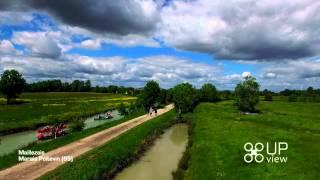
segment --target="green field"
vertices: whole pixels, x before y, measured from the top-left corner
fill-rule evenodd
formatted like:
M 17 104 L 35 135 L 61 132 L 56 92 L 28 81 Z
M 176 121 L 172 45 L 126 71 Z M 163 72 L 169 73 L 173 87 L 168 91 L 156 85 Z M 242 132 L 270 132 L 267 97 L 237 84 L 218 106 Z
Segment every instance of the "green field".
M 210 179 L 317 179 L 320 175 L 320 116 L 319 111 L 320 107 L 320 103 L 307 103 L 297 102 L 293 103 L 277 101 L 269 102 L 261 101 L 258 107 L 262 114 L 252 115 L 241 115 L 238 110 L 234 107 L 232 101 L 227 101 L 218 103 L 205 103 L 201 104 L 196 108 L 195 112 L 186 116 L 192 125 L 191 136 L 191 142 L 185 157 L 189 157 L 188 161 L 181 165 L 182 171 L 185 179 L 201 179 L 205 180 Z M 265 162 L 259 163 L 254 162 L 248 164 L 244 162 L 243 157 L 245 154 L 244 145 L 247 141 L 253 143 L 260 142 L 264 143 L 268 142 L 272 143 L 277 141 L 287 142 L 289 147 L 287 151 L 282 152 L 281 155 L 288 157 L 288 162 L 284 163 L 269 163 Z
M 75 118 L 86 116 L 101 112 L 110 108 L 114 108 L 118 104 L 122 102 L 128 102 L 133 100 L 136 98 L 117 94 L 93 93 L 57 93 L 25 93 L 21 95 L 19 101 L 24 101 L 24 103 L 15 105 L 5 105 L 6 100 L 4 98 L 0 98 L 0 132 L 11 131 L 25 129 L 31 129 L 41 125 L 58 121 L 68 121 Z

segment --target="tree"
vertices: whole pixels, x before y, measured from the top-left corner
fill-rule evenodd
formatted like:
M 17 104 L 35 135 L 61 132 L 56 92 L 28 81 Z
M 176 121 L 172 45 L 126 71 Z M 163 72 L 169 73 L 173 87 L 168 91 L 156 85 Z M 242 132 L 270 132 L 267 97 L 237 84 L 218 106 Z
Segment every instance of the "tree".
M 298 100 L 298 96 L 296 94 L 292 94 L 288 97 L 288 101 L 291 102 L 297 102 Z
M 71 83 L 70 87 L 71 85 L 71 91 L 74 92 L 79 92 L 81 87 L 81 82 L 79 80 L 75 80 Z
M 167 104 L 167 90 L 163 89 L 161 89 L 160 92 L 158 99 L 159 103 L 164 105 Z
M 270 93 L 268 93 L 264 95 L 264 100 L 267 101 L 272 101 L 273 99 L 272 94 Z
M 148 111 L 150 107 L 155 105 L 155 104 L 159 98 L 160 90 L 159 84 L 155 81 L 151 80 L 153 81 L 148 81 L 144 88 L 143 89 L 142 94 L 137 98 L 141 98 L 138 101 L 142 104 L 145 110 Z
M 84 91 L 87 92 L 91 91 L 91 81 L 90 80 L 86 80 L 84 84 Z
M 314 94 L 314 90 L 313 87 L 308 87 L 306 91 L 308 96 L 312 96 Z
M 218 93 L 215 86 L 210 83 L 206 83 L 208 84 L 205 84 L 201 87 L 200 92 L 200 97 L 201 101 L 206 102 L 214 102 L 218 100 Z
M 110 85 L 108 88 L 108 92 L 111 93 L 117 93 L 118 89 L 118 86 Z
M 246 77 L 244 81 L 238 84 L 237 85 L 235 89 L 235 96 L 236 104 L 241 111 L 247 111 L 252 112 L 256 111 L 255 106 L 258 104 L 259 100 L 259 88 L 260 86 L 254 77 L 248 76 L 250 77 Z
M 179 118 L 181 118 L 181 114 L 184 113 L 188 112 L 193 111 L 197 101 L 197 93 L 195 89 L 193 88 L 191 84 L 187 83 L 183 83 L 175 86 L 172 91 L 173 101 L 175 105 L 175 107 L 178 113 Z
M 25 80 L 19 72 L 15 70 L 7 70 L 1 75 L 0 84 L 0 89 L 3 94 L 6 95 L 7 103 L 8 104 L 12 103 L 14 99 L 18 97 L 18 94 L 22 93 L 24 89 L 26 82 Z
M 233 98 L 233 93 L 229 90 L 225 90 L 220 92 L 220 96 L 225 100 L 229 100 Z

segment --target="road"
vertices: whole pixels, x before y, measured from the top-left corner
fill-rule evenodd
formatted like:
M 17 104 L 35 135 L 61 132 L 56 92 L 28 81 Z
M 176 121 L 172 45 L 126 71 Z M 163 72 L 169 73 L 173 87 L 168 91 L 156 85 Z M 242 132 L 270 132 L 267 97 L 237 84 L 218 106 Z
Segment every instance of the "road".
M 156 116 L 150 116 L 147 114 L 142 116 L 141 116 L 125 122 L 97 133 L 76 141 L 51 151 L 47 152 L 44 156 L 51 157 L 55 157 L 70 156 L 74 157 L 74 158 L 83 154 L 106 143 L 116 137 L 137 126 L 141 124 L 154 118 Z M 0 179 L 6 179 L 10 180 L 21 179 L 35 179 L 43 175 L 48 172 L 67 162 L 59 161 L 26 161 L 28 162 L 23 162 L 9 168 L 0 171 Z M 158 115 L 163 114 L 173 109 L 174 105 L 169 105 L 162 109 L 158 109 Z

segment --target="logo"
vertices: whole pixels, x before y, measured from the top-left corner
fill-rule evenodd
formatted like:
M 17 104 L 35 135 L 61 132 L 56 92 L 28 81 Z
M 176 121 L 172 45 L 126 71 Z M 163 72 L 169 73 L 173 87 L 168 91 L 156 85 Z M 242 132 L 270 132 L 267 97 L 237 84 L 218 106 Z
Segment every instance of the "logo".
M 268 141 L 265 146 L 263 143 L 259 142 L 253 144 L 250 142 L 248 142 L 244 144 L 244 149 L 247 153 L 244 156 L 244 161 L 247 163 L 251 163 L 254 161 L 257 163 L 267 162 L 268 163 L 286 163 L 288 159 L 288 157 L 283 156 L 282 157 L 281 152 L 286 151 L 288 148 L 288 143 L 284 142 L 275 142 L 273 147 Z

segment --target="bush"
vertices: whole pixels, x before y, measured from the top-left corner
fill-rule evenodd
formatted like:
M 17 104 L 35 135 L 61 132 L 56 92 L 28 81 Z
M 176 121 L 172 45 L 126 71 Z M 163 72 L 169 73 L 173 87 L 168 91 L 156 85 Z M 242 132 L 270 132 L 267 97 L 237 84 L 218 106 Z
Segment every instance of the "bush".
M 129 113 L 126 107 L 123 103 L 120 103 L 117 108 L 118 111 L 120 115 L 125 116 L 129 114 Z
M 272 94 L 265 94 L 264 99 L 266 101 L 272 101 L 273 99 Z
M 70 132 L 75 132 L 83 130 L 83 129 L 85 126 L 85 124 L 83 120 L 79 119 L 77 119 L 73 120 L 70 124 L 69 122 L 69 129 L 72 131 Z
M 244 81 L 238 84 L 237 85 L 235 89 L 235 95 L 236 105 L 237 105 L 239 110 L 243 111 L 254 112 L 256 111 L 255 106 L 258 104 L 259 100 L 259 86 L 260 86 L 254 77 L 249 77 L 246 77 Z

